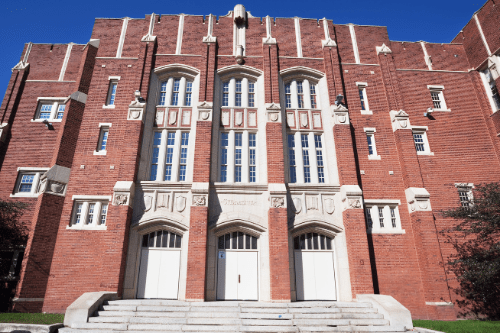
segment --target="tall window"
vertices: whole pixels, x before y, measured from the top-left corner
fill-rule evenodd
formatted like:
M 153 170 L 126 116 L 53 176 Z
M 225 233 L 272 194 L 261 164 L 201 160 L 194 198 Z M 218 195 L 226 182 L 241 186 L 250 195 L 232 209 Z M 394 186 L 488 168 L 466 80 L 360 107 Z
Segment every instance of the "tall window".
M 219 182 L 234 182 L 238 183 L 257 182 L 257 152 L 257 142 L 256 133 L 250 133 L 246 131 L 240 132 L 231 132 L 220 132 L 220 146 L 219 150 L 220 158 L 219 169 L 220 167 L 219 178 Z
M 364 90 L 364 86 L 363 88 L 359 88 L 359 93 L 361 105 L 361 110 L 366 110 L 365 103 Z
M 240 80 L 236 80 L 235 97 L 235 106 L 242 106 L 242 81 Z
M 180 79 L 174 79 L 174 81 L 172 93 L 171 105 L 176 106 L 178 105 L 179 95 L 180 83 Z
M 255 93 L 256 95 L 255 83 L 246 78 L 240 79 L 231 78 L 231 79 L 222 83 L 222 106 L 237 107 L 255 107 Z
M 185 181 L 187 177 L 188 154 L 189 136 L 189 132 L 173 131 L 162 130 L 154 132 L 153 137 L 150 178 L 151 181 L 159 180 L 170 181 Z
M 162 82 L 160 86 L 160 92 L 159 105 L 164 106 L 192 106 L 192 100 L 193 82 L 183 77 L 177 78 L 171 77 Z
M 314 84 L 311 84 L 310 87 L 310 92 L 311 108 L 315 108 L 317 107 L 316 98 L 316 88 Z
M 249 82 L 248 102 L 248 106 L 250 107 L 254 107 L 255 105 L 255 85 L 253 82 Z
M 413 134 L 415 145 L 417 152 L 421 152 L 425 151 L 425 147 L 424 142 L 423 133 L 415 133 Z
M 170 181 L 171 179 L 172 173 L 173 155 L 175 143 L 175 132 L 168 132 L 167 143 L 166 159 L 165 164 L 165 175 L 164 180 L 166 181 Z
M 367 94 L 367 89 L 368 83 L 366 82 L 356 82 L 356 86 L 357 84 L 359 98 L 360 100 L 361 114 L 372 114 L 372 113 L 369 108 L 369 106 Z
M 187 106 L 191 106 L 192 100 L 192 82 L 188 81 L 187 83 L 186 81 L 186 90 L 185 101 L 184 105 Z
M 297 84 L 297 98 L 298 108 L 304 108 L 304 93 L 302 83 L 302 81 L 299 81 L 295 84 Z
M 285 92 L 286 104 L 286 108 L 290 108 L 292 107 L 291 96 L 291 83 L 289 83 L 285 85 Z
M 224 82 L 223 85 L 223 106 L 229 106 L 229 82 Z
M 288 137 L 288 149 L 289 155 L 290 175 L 290 181 L 291 183 L 295 183 L 297 182 L 296 175 L 296 170 L 295 149 L 295 137 L 293 134 L 289 134 Z
M 368 155 L 369 159 L 380 159 L 380 156 L 377 155 L 377 151 L 376 147 L 375 136 L 376 129 L 374 128 L 364 128 L 365 134 L 366 132 L 368 151 Z
M 380 227 L 383 228 L 384 228 L 384 215 L 383 208 L 378 207 L 380 208 L 378 208 L 379 215 L 379 219 Z
M 306 183 L 310 183 L 311 181 L 310 165 L 309 156 L 309 152 L 308 135 L 302 133 L 301 137 L 302 153 L 304 169 L 304 182 Z
M 117 87 L 118 82 L 115 80 L 111 80 L 109 85 L 107 101 L 106 105 L 110 106 L 115 104 L 115 99 L 116 95 Z
M 188 151 L 189 133 L 185 132 L 182 133 L 181 143 L 181 147 L 180 166 L 179 181 L 185 181 L 186 179 L 187 163 Z
M 447 106 L 443 94 L 444 86 L 436 85 L 427 85 L 428 89 L 430 90 L 431 98 L 433 105 L 433 109 L 435 110 L 448 111 L 450 110 L 447 110 Z
M 254 133 L 249 133 L 249 181 L 252 182 L 256 182 L 256 134 Z
M 242 137 L 242 133 L 235 133 L 235 174 L 234 176 L 235 182 L 241 182 L 242 161 L 242 144 L 243 146 Z
M 318 178 L 318 182 L 320 183 L 324 183 L 325 181 L 324 172 L 323 155 L 322 146 L 321 135 L 314 134 L 315 141 L 316 157 L 317 162 Z
M 229 134 L 227 133 L 221 133 L 221 160 L 220 181 L 222 182 L 226 182 L 227 180 L 228 155 L 229 139 Z
M 108 139 L 109 127 L 101 127 L 98 144 L 97 151 L 106 151 L 107 141 Z

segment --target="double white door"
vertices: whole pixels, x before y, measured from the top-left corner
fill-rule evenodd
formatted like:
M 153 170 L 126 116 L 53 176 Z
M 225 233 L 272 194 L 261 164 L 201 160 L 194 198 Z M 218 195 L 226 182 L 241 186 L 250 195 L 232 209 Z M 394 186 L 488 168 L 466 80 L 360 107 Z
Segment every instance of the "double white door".
M 234 251 L 218 250 L 218 269 L 217 300 L 258 300 L 258 251 Z
M 143 247 L 141 251 L 141 262 L 139 274 L 139 278 L 137 298 L 153 298 L 174 299 L 178 299 L 178 292 L 180 265 L 180 250 L 175 250 L 159 248 L 151 248 Z
M 296 285 L 297 296 L 297 300 L 336 300 L 336 292 L 334 268 L 333 251 L 305 251 L 295 250 L 295 257 Z

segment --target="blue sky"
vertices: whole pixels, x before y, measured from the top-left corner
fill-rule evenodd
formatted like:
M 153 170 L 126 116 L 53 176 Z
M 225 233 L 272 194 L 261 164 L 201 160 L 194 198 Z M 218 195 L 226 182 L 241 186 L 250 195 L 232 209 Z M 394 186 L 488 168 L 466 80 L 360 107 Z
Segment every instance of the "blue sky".
M 208 1 L 154 1 L 148 0 L 132 1 L 124 0 L 120 1 L 96 0 L 79 1 L 1 0 L 0 6 L 0 95 L 3 97 L 11 75 L 11 68 L 15 66 L 19 60 L 24 44 L 28 42 L 39 43 L 86 43 L 90 38 L 95 17 L 123 17 L 144 18 L 144 15 L 154 12 L 158 14 L 177 14 L 181 13 L 202 15 L 213 14 L 218 16 L 227 14 L 239 2 L 226 0 Z M 271 1 L 256 0 L 241 3 L 255 16 L 290 17 L 321 18 L 326 17 L 339 24 L 351 23 L 365 25 L 387 25 L 390 39 L 398 41 L 423 41 L 443 43 L 450 42 L 478 9 L 485 3 L 481 0 L 426 0 L 414 1 L 388 0 L 328 1 L 308 0 L 304 1 L 288 0 Z

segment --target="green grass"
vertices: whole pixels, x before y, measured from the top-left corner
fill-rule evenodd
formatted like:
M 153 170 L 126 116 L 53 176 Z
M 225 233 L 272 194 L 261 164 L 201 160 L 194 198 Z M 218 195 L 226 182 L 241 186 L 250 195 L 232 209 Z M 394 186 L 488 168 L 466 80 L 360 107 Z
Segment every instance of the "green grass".
M 55 314 L 33 313 L 0 313 L 0 323 L 17 323 L 38 324 L 42 324 L 46 325 L 58 323 L 63 323 L 64 319 L 64 314 Z
M 449 333 L 496 333 L 500 332 L 500 321 L 488 321 L 470 320 L 448 321 L 417 320 L 413 320 L 413 325 L 416 327 L 421 327 L 444 332 Z

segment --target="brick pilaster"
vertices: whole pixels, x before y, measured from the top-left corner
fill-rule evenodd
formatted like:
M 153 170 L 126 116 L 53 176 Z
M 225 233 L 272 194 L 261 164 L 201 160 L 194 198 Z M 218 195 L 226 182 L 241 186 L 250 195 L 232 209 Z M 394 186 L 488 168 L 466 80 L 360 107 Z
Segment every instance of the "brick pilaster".
M 187 269 L 186 292 L 186 300 L 197 301 L 202 301 L 205 299 L 205 295 L 207 248 L 207 236 L 208 214 L 208 207 L 196 207 L 192 206 L 190 214 L 190 225 L 188 249 Z
M 287 208 L 270 208 L 268 214 L 269 242 L 270 272 L 270 280 L 271 300 L 287 302 L 291 301 L 290 287 L 289 258 L 287 218 Z

